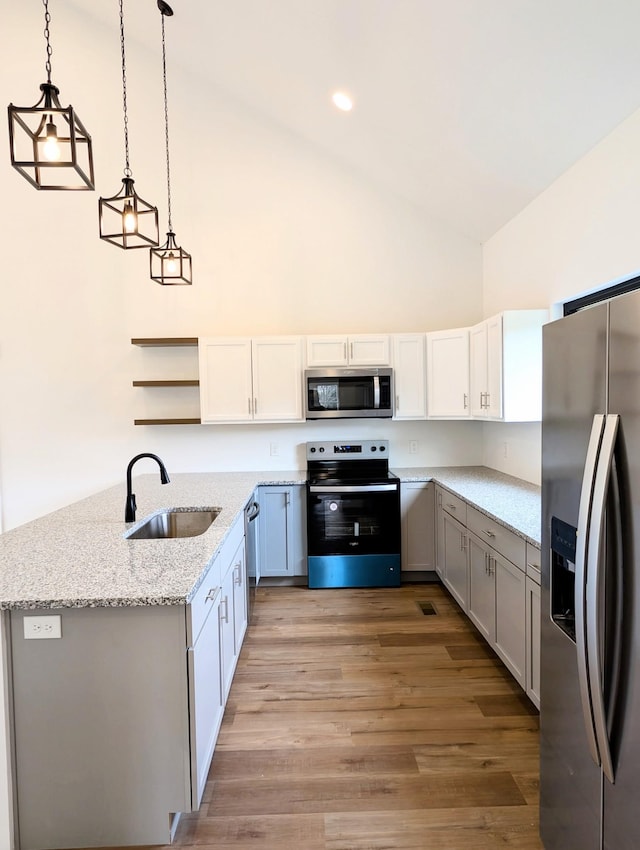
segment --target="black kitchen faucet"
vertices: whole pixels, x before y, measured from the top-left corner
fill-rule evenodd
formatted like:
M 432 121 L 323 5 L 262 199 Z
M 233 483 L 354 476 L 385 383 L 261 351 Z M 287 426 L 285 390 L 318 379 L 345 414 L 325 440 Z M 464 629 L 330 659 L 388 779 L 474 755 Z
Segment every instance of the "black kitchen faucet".
M 131 522 L 135 521 L 135 515 L 137 506 L 135 496 L 132 492 L 132 468 L 137 461 L 142 458 L 150 458 L 154 460 L 158 463 L 160 469 L 161 483 L 166 484 L 170 482 L 169 476 L 163 462 L 157 455 L 150 453 L 141 453 L 132 458 L 127 467 L 127 493 L 125 511 L 125 522 Z

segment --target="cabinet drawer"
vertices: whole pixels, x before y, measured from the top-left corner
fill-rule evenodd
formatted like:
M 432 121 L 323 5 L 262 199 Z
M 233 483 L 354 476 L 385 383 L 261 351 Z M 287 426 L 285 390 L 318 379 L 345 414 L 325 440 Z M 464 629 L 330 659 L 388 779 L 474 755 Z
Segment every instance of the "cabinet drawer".
M 503 555 L 514 564 L 524 571 L 526 562 L 526 545 L 525 541 L 492 519 L 471 507 L 467 508 L 467 526 L 482 540 Z
M 441 507 L 448 513 L 464 525 L 467 525 L 467 505 L 464 500 L 444 489 L 441 491 Z
M 233 558 L 244 535 L 243 515 L 232 527 L 211 564 L 203 580 L 187 608 L 187 646 L 193 646 L 202 627 L 213 605 L 222 582 L 233 562 Z
M 538 584 L 541 584 L 541 553 L 539 548 L 529 543 L 526 543 L 526 573 L 532 580 Z

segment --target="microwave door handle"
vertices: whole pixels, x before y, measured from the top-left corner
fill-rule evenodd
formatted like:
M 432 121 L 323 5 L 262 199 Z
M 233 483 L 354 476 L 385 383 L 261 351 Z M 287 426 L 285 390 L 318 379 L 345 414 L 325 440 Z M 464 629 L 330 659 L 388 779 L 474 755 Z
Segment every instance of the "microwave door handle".
M 379 376 L 373 376 L 374 396 L 374 402 L 373 406 L 375 410 L 380 408 L 380 381 Z
M 614 773 L 607 727 L 602 664 L 603 631 L 604 627 L 603 619 L 604 579 L 606 560 L 604 550 L 606 506 L 614 454 L 619 417 L 609 414 L 606 419 L 594 484 L 587 562 L 586 593 L 587 654 L 593 716 L 598 749 L 604 774 L 613 785 Z
M 588 673 L 587 650 L 587 626 L 585 621 L 586 607 L 586 580 L 589 570 L 588 557 L 589 551 L 588 546 L 593 490 L 600 445 L 604 428 L 605 418 L 601 413 L 594 416 L 586 457 L 581 490 L 577 531 L 575 565 L 575 623 L 577 658 L 578 678 L 585 731 L 591 756 L 596 765 L 600 765 L 600 757 L 597 745 Z

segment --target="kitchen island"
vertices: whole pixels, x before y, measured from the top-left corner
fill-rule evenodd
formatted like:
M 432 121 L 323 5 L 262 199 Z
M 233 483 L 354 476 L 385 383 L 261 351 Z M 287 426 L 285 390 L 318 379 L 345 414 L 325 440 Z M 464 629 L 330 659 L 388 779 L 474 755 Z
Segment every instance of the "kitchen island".
M 32 736 L 36 718 L 43 750 L 32 746 L 50 767 L 49 784 L 71 785 L 72 812 L 86 812 L 83 832 L 66 834 L 50 847 L 95 846 L 165 843 L 169 837 L 170 813 L 197 808 L 203 780 L 193 765 L 193 715 L 199 709 L 190 702 L 189 687 L 198 676 L 197 653 L 198 606 L 206 600 L 214 601 L 223 578 L 220 560 L 230 564 L 240 536 L 243 510 L 257 485 L 304 484 L 305 471 L 174 475 L 170 484 L 162 487 L 156 475 L 142 475 L 133 481 L 139 507 L 137 523 L 124 523 L 125 487 L 114 487 L 0 536 L 0 604 L 4 621 L 5 656 L 11 675 L 5 675 L 5 705 L 13 703 L 16 693 L 28 716 L 7 717 L 8 739 L 16 741 L 18 752 Z M 539 488 L 482 467 L 396 469 L 402 481 L 433 481 L 455 492 L 529 542 L 539 543 Z M 175 507 L 219 509 L 219 514 L 207 531 L 198 537 L 175 540 L 128 540 L 124 536 L 152 513 Z M 61 615 L 63 640 L 23 640 L 24 616 Z M 64 762 L 66 752 L 87 752 L 87 764 L 75 778 Z M 125 773 L 131 785 L 107 789 L 106 776 Z M 23 828 L 23 847 L 37 846 Z M 54 717 L 61 723 L 63 734 L 51 732 Z M 172 774 L 166 782 L 158 780 L 158 770 Z M 31 763 L 24 770 L 37 774 L 39 765 Z M 89 753 L 99 753 L 105 764 L 99 764 Z

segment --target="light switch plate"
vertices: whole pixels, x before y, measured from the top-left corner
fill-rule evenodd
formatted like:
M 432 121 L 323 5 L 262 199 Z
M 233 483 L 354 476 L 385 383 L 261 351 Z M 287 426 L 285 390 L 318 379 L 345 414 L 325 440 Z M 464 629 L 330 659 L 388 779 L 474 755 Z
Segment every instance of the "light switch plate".
M 60 615 L 48 615 L 46 616 L 25 616 L 23 620 L 24 639 L 50 639 L 61 638 L 61 619 Z

